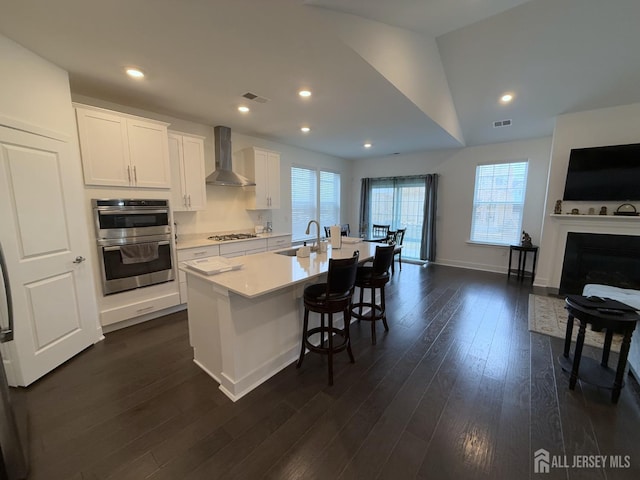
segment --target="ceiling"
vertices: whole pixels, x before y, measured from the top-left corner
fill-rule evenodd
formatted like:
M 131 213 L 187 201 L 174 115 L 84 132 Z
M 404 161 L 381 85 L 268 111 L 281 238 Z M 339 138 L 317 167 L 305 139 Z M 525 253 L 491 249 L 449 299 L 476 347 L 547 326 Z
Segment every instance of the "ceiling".
M 0 32 L 69 72 L 72 92 L 211 125 L 226 125 L 239 132 L 345 158 L 365 158 L 392 154 L 493 143 L 551 135 L 555 117 L 564 113 L 640 102 L 640 31 L 635 23 L 640 16 L 640 3 L 636 0 L 329 0 L 133 0 L 0 0 Z M 122 74 L 125 66 L 139 66 L 147 76 L 136 82 Z M 269 100 L 264 104 L 245 100 L 242 95 L 249 91 Z M 507 106 L 498 101 L 503 92 L 513 92 L 514 100 Z M 494 120 L 512 119 L 511 127 L 493 128 Z M 314 94 L 306 100 L 296 95 L 300 88 L 309 88 Z M 252 108 L 246 115 L 236 111 L 241 103 Z M 299 131 L 304 124 L 312 129 L 306 135 Z M 361 146 L 367 141 L 374 145 L 369 151 Z

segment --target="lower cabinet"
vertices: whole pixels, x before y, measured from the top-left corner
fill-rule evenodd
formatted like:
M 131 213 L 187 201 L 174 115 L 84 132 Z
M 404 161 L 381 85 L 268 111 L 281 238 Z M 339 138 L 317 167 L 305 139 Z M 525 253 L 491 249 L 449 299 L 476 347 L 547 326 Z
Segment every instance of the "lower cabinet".
M 284 235 L 282 236 L 275 236 L 267 238 L 267 247 L 269 251 L 281 249 L 291 247 L 292 241 L 291 235 Z
M 218 245 L 211 245 L 207 246 L 177 250 L 177 263 L 178 268 L 182 262 L 192 260 L 216 256 L 220 256 L 220 249 Z M 187 295 L 186 274 L 179 269 L 178 272 L 179 287 L 180 303 L 183 304 L 187 303 Z
M 100 312 L 101 324 L 105 326 L 138 317 L 178 305 L 179 303 L 179 292 L 173 291 L 153 298 L 137 301 L 129 302 L 125 304 L 103 310 Z
M 267 239 L 252 239 L 250 240 L 240 242 L 224 243 L 220 245 L 220 255 L 229 258 L 265 252 L 267 251 Z

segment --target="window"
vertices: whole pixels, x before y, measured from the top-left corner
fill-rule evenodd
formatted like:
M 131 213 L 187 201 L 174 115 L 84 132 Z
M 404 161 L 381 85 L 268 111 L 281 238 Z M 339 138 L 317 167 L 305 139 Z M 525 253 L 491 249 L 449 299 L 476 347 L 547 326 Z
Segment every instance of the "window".
M 299 241 L 310 237 L 305 233 L 309 220 L 319 220 L 321 231 L 321 237 L 324 233 L 323 227 L 331 225 L 340 224 L 340 174 L 308 167 L 291 167 L 292 241 Z
M 475 242 L 504 245 L 517 244 L 520 240 L 527 177 L 528 161 L 520 162 L 480 165 L 476 169 L 476 175 L 470 241 Z
M 424 218 L 425 188 L 425 178 L 405 177 L 395 177 L 397 178 L 371 179 L 370 216 L 369 225 L 378 224 L 384 225 L 389 224 L 392 230 L 399 228 L 407 228 L 403 243 L 403 258 L 416 259 L 420 258 L 420 250 L 422 239 L 422 230 Z

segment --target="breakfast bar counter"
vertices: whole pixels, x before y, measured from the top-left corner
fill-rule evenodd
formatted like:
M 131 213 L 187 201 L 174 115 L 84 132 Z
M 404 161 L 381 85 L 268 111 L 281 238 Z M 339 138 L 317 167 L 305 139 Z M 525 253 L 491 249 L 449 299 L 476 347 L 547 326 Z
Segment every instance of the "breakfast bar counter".
M 218 382 L 222 391 L 234 401 L 240 398 L 297 359 L 299 353 L 303 312 L 302 299 L 304 287 L 312 283 L 323 281 L 328 270 L 329 258 L 337 259 L 351 257 L 356 249 L 360 252 L 360 261 L 372 260 L 377 244 L 361 242 L 353 244 L 345 244 L 339 249 L 328 248 L 326 253 L 313 252 L 304 258 L 269 252 L 227 259 L 230 264 L 242 264 L 240 269 L 207 276 L 181 263 L 180 267 L 187 275 L 189 339 L 194 351 L 194 362 Z

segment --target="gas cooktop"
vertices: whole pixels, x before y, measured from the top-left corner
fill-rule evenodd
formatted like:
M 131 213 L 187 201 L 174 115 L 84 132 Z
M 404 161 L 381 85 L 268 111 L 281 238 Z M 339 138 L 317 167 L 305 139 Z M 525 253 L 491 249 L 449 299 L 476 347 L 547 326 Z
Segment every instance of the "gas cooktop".
M 209 240 L 220 241 L 228 241 L 244 239 L 256 238 L 258 236 L 252 233 L 228 233 L 230 234 L 215 235 L 207 237 Z

